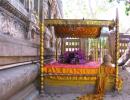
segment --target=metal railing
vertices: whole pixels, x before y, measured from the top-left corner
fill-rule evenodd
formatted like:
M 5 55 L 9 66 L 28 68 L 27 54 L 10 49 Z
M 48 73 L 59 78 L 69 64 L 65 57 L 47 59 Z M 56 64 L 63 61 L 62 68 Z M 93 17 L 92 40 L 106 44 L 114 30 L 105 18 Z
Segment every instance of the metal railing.
M 1 66 L 0 65 L 0 70 L 2 70 L 12 68 L 24 65 L 32 64 L 40 62 L 38 61 L 26 61 L 28 62 L 24 62 L 12 64 Z
M 4 70 L 7 69 L 21 66 L 30 64 L 34 64 L 39 63 L 39 60 L 32 60 L 34 61 L 29 61 L 17 63 L 6 65 L 0 66 L 0 70 Z M 54 59 L 55 58 L 51 58 L 49 59 L 45 59 L 44 63 L 45 61 L 45 64 L 50 61 Z
M 123 54 L 128 47 L 128 43 L 130 42 L 130 35 L 126 35 L 122 34 L 120 36 L 120 56 Z
M 101 51 L 100 53 L 102 56 L 102 57 L 106 54 L 110 54 L 114 60 L 115 58 L 114 59 L 115 53 L 115 46 L 113 45 L 115 45 L 114 41 L 115 43 L 115 38 L 113 38 L 110 34 L 110 36 L 106 34 L 100 37 L 100 39 L 101 43 L 98 42 L 98 47 L 97 45 L 97 49 Z M 130 35 L 126 34 L 120 33 L 120 37 L 119 44 L 120 45 L 119 52 L 120 56 L 122 56 L 127 48 L 128 48 L 128 44 L 130 41 Z M 91 50 L 92 49 L 93 50 L 94 49 L 95 51 L 96 49 L 95 50 L 96 46 L 97 44 L 93 44 L 95 43 L 94 42 L 90 43 L 92 45 L 92 47 L 88 49 Z M 94 39 L 92 39 L 90 40 L 94 41 Z M 101 46 L 99 46 L 100 43 Z M 96 54 L 95 55 L 96 57 Z

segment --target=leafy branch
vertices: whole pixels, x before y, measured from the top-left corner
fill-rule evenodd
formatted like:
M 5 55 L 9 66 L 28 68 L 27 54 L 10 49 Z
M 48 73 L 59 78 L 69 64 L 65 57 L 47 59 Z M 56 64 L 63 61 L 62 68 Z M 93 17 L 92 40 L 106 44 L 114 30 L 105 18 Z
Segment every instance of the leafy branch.
M 118 3 L 120 3 L 120 1 L 124 1 L 125 9 L 125 14 L 128 16 L 130 13 L 130 0 L 109 0 L 110 3 L 116 1 Z

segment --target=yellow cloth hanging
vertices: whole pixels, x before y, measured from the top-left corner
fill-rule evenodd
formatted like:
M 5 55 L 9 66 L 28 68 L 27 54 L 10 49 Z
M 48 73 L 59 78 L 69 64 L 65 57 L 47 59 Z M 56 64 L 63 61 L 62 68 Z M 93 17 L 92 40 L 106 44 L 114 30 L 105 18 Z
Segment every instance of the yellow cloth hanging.
M 76 100 L 103 100 L 103 99 L 105 92 L 105 88 L 107 84 L 107 83 L 111 76 L 110 77 L 110 73 L 109 75 L 108 72 L 109 70 L 107 69 L 112 68 L 107 66 L 101 65 L 100 69 L 99 70 L 99 76 L 97 80 L 96 93 L 97 94 L 90 94 L 88 95 L 89 94 L 80 97 Z M 121 78 L 119 76 L 119 78 L 118 81 L 119 79 L 117 86 L 118 90 L 120 90 L 121 92 L 122 88 L 122 84 L 123 82 Z M 115 79 L 115 77 L 113 74 L 113 79 Z

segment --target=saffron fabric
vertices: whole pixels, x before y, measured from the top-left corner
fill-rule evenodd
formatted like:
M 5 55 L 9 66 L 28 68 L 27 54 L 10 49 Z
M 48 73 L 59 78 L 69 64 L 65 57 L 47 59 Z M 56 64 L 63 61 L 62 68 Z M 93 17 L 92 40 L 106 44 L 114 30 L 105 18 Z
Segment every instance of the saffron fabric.
M 87 69 L 83 69 L 82 67 L 82 69 L 72 68 L 65 68 L 67 69 L 63 68 L 45 68 L 45 72 L 48 73 L 53 73 L 57 74 L 55 73 L 68 74 L 77 74 L 81 75 L 82 74 L 94 75 L 96 76 L 59 76 L 61 75 L 53 76 L 48 76 L 48 78 L 52 79 L 56 80 L 54 79 L 59 80 L 91 80 L 89 81 L 94 80 L 92 81 L 97 80 L 98 72 L 99 72 L 99 68 L 92 68 L 88 69 L 87 67 Z M 115 69 L 113 68 L 109 68 L 104 71 L 109 75 L 113 75 L 114 76 Z
M 95 75 L 95 76 L 59 76 L 61 75 L 53 76 L 49 76 L 47 77 L 51 79 L 64 80 L 94 80 L 98 79 L 96 77 L 97 74 L 98 77 L 100 66 L 100 64 L 96 62 L 91 62 L 87 63 L 83 65 L 80 65 L 76 64 L 78 65 L 63 64 L 56 63 L 52 64 L 48 64 L 44 66 L 44 72 L 50 74 L 48 73 L 59 74 L 77 74 L 81 75 L 83 74 L 88 75 L 86 74 L 91 75 Z M 104 72 L 108 75 L 113 75 L 114 77 L 115 73 L 115 68 L 111 67 L 107 67 L 107 65 L 104 70 Z
M 51 86 L 72 86 L 72 87 L 77 85 L 79 86 L 92 85 L 96 86 L 96 90 L 99 90 L 95 92 L 99 92 L 102 91 L 104 92 L 106 90 L 112 90 L 115 85 L 115 69 L 114 67 L 106 66 L 98 65 L 97 62 L 90 62 L 84 65 L 76 65 L 60 64 L 56 63 L 52 64 L 48 64 L 44 66 L 44 72 L 49 74 L 50 73 L 57 74 L 56 76 L 49 76 L 45 77 L 45 83 Z M 96 75 L 94 76 L 63 76 L 57 75 L 59 74 L 57 73 L 66 74 L 77 74 L 81 75 L 83 74 Z M 119 80 L 118 84 L 120 85 L 118 87 L 121 91 L 122 87 L 122 82 L 119 76 Z M 92 66 L 87 66 L 90 65 Z
M 46 77 L 45 80 L 45 84 L 47 84 L 49 86 L 73 86 L 71 87 L 78 86 L 82 86 L 80 87 L 87 85 L 96 85 L 96 80 L 87 80 L 89 81 L 85 80 L 86 81 L 82 80 L 83 81 L 79 80 L 62 80 L 52 79 L 48 77 Z
M 100 66 L 100 64 L 96 62 L 89 62 L 85 64 L 74 64 L 76 65 L 72 64 L 60 64 L 58 63 L 48 64 L 44 66 L 44 72 L 47 73 L 55 73 L 70 74 L 97 74 L 98 72 L 98 70 Z
M 49 64 L 46 64 L 45 67 L 50 68 L 54 67 L 57 68 L 99 68 L 100 64 L 100 63 L 93 61 L 89 61 L 91 62 L 87 62 L 86 64 L 62 64 L 57 62 Z

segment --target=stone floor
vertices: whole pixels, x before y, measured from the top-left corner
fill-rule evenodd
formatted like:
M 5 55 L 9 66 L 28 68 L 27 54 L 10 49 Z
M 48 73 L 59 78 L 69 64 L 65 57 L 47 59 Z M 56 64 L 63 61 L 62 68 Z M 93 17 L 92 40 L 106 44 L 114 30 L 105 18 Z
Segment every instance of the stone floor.
M 123 78 L 124 82 L 123 83 L 123 90 L 120 94 L 110 93 L 105 95 L 104 100 L 130 100 L 130 68 L 127 68 L 127 70 L 120 70 L 120 74 Z M 73 100 L 77 99 L 75 98 L 82 95 L 79 94 L 70 94 L 58 95 L 54 94 L 56 95 L 47 95 L 47 94 L 43 97 L 38 97 L 37 100 Z
M 80 96 L 80 94 L 67 94 L 65 95 L 47 95 L 44 97 L 38 97 L 37 100 L 76 100 L 76 97 Z M 125 93 L 121 94 L 115 95 L 112 94 L 109 94 L 105 95 L 104 100 L 130 100 L 130 95 L 129 95 Z

